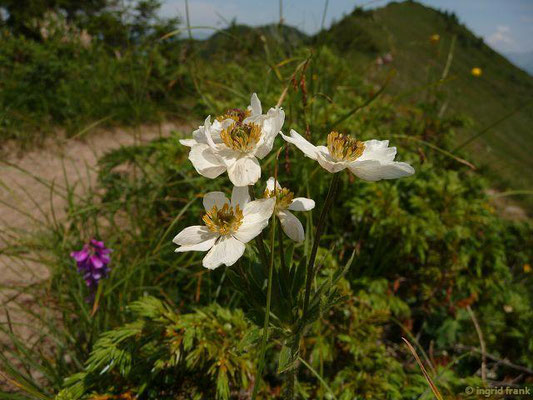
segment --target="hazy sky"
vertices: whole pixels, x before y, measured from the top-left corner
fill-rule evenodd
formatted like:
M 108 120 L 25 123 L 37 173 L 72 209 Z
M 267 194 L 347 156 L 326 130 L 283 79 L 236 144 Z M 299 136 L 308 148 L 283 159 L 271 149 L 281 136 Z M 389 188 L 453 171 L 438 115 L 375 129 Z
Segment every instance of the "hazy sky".
M 455 11 L 461 21 L 493 47 L 502 52 L 520 52 L 533 51 L 533 0 L 419 0 L 423 3 L 438 9 Z M 279 21 L 279 0 L 189 0 L 189 11 L 192 26 L 205 26 L 222 28 L 234 18 L 239 23 L 258 25 Z M 283 16 L 286 22 L 308 33 L 313 33 L 320 29 L 325 2 L 325 0 L 282 0 L 283 8 Z M 325 26 L 328 27 L 332 20 L 339 20 L 344 13 L 349 13 L 358 5 L 366 8 L 386 5 L 388 0 L 330 0 L 325 20 Z M 185 0 L 163 0 L 162 14 L 169 16 L 179 15 L 185 17 Z M 195 30 L 200 34 L 207 32 Z

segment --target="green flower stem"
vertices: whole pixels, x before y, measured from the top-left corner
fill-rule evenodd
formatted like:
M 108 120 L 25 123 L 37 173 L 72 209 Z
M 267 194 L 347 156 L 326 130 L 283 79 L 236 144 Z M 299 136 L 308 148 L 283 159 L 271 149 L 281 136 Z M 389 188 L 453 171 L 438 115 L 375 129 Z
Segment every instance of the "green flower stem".
M 325 203 L 320 215 L 316 230 L 315 237 L 307 269 L 306 284 L 304 301 L 303 312 L 302 316 L 305 316 L 308 310 L 312 282 L 314 277 L 315 267 L 315 261 L 319 244 L 325 225 L 327 215 L 335 198 L 335 194 L 340 178 L 340 173 L 334 173 L 331 181 Z
M 257 394 L 260 383 L 265 362 L 265 356 L 268 337 L 268 331 L 270 314 L 273 272 L 274 264 L 274 249 L 276 230 L 276 217 L 274 213 L 272 216 L 271 241 L 270 264 L 269 268 L 267 288 L 267 298 L 264 322 L 262 339 L 260 352 L 260 356 L 256 373 L 254 387 L 252 395 L 252 400 L 256 399 Z M 262 239 L 260 244 L 263 245 Z
M 284 270 L 286 271 L 285 256 L 283 240 L 283 231 L 280 223 L 278 226 L 278 243 L 281 261 L 281 265 Z

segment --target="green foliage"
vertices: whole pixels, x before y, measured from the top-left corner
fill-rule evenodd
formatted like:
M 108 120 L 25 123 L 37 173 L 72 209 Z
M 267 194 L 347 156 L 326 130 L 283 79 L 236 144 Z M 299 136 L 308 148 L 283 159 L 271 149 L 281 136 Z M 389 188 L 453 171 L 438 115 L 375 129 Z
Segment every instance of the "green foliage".
M 191 313 L 179 314 L 154 297 L 145 297 L 129 306 L 135 321 L 104 334 L 96 342 L 84 372 L 73 376 L 67 380 L 65 389 L 58 394 L 57 399 L 73 399 L 87 398 L 84 394 L 119 395 L 127 388 L 135 395 L 150 399 L 208 398 L 229 399 L 231 390 L 247 388 L 253 371 L 255 350 L 242 341 L 250 334 L 252 328 L 239 310 L 229 311 L 216 304 L 198 309 Z
M 71 24 L 60 15 L 52 14 L 42 21 L 40 41 L 4 29 L 0 34 L 2 45 L 0 53 L 0 106 L 3 110 L 0 116 L 0 141 L 15 139 L 25 145 L 55 131 L 60 127 L 64 127 L 68 136 L 83 133 L 95 126 L 130 125 L 159 122 L 165 118 L 175 118 L 183 107 L 181 101 L 191 84 L 183 80 L 184 71 L 180 57 L 180 44 L 176 41 L 161 41 L 160 37 L 171 29 L 175 22 L 163 21 L 159 24 L 151 23 L 158 4 L 138 3 L 138 13 L 131 16 L 132 25 L 125 34 L 124 43 L 106 43 L 100 32 L 82 30 Z M 116 39 L 120 35 L 115 32 L 111 35 Z M 105 14 L 94 18 L 105 18 Z
M 136 0 L 124 2 L 117 0 L 91 0 L 82 2 L 73 0 L 1 0 L 0 7 L 8 17 L 4 21 L 0 20 L 1 25 L 3 25 L 14 35 L 21 35 L 28 39 L 38 41 L 50 39 L 51 34 L 60 34 L 63 40 L 71 40 L 71 36 L 75 36 L 83 32 L 111 47 L 127 47 L 130 42 L 137 42 L 150 38 L 156 38 L 177 28 L 178 18 L 162 18 L 157 14 L 162 4 L 159 0 Z
M 234 54 L 214 51 L 208 60 L 198 56 L 187 67 L 198 97 L 192 108 L 200 115 L 218 115 L 230 108 L 246 106 L 250 93 L 257 90 L 265 108 L 276 103 L 285 89 L 286 130 L 292 127 L 322 145 L 329 128 L 353 134 L 360 139 L 389 138 L 398 149 L 399 158 L 414 165 L 418 173 L 412 178 L 389 182 L 367 183 L 342 174 L 339 194 L 330 213 L 317 258 L 318 270 L 309 314 L 298 324 L 309 246 L 283 242 L 285 259 L 274 269 L 270 342 L 261 393 L 266 398 L 281 398 L 279 374 L 299 367 L 297 390 L 301 398 L 350 399 L 356 398 L 425 399 L 431 396 L 426 381 L 400 337 L 406 337 L 416 347 L 445 398 L 462 394 L 466 385 L 481 387 L 479 339 L 468 307 L 475 313 L 489 354 L 533 369 L 532 274 L 525 266 L 532 263 L 532 224 L 501 221 L 487 197 L 488 181 L 461 161 L 470 154 L 453 151 L 459 131 L 469 124 L 463 117 L 438 115 L 444 99 L 430 88 L 409 87 L 424 93 L 430 101 L 409 101 L 380 89 L 386 82 L 381 74 L 354 74 L 352 60 L 332 47 L 286 49 L 266 39 L 261 50 L 248 44 L 236 25 L 230 34 L 242 36 Z M 70 187 L 68 219 L 48 227 L 37 236 L 14 243 L 4 251 L 14 257 L 45 252 L 51 279 L 35 290 L 62 319 L 59 327 L 55 317 L 47 319 L 43 332 L 57 344 L 42 354 L 6 347 L 2 364 L 9 364 L 8 355 L 19 355 L 25 369 L 40 367 L 45 377 L 29 389 L 57 394 L 59 399 L 102 397 L 109 399 L 136 395 L 150 399 L 242 398 L 250 395 L 258 354 L 258 342 L 266 298 L 266 267 L 260 264 L 257 248 L 249 245 L 245 258 L 233 267 L 207 271 L 200 266 L 200 254 L 175 254 L 171 238 L 182 227 L 201 223 L 201 195 L 230 185 L 223 176 L 216 182 L 199 177 L 187 159 L 186 149 L 177 142 L 186 132 L 146 144 L 121 148 L 100 158 L 98 191 L 78 200 Z M 318 202 L 314 214 L 305 216 L 306 236 L 311 237 L 331 176 L 288 146 L 281 153 L 278 167 L 285 186 Z M 67 254 L 95 235 L 114 249 L 111 272 L 92 303 L 85 301 L 89 293 Z M 499 382 L 511 376 L 524 380 L 510 365 L 490 361 L 491 379 Z M 275 157 L 263 160 L 263 178 L 254 189 L 256 198 L 262 194 L 265 179 L 274 171 Z M 304 352 L 292 352 L 294 333 L 304 331 Z M 172 66 L 162 59 L 161 77 L 167 79 Z M 372 17 L 359 11 L 350 16 L 372 23 Z M 194 43 L 189 50 L 200 56 L 205 47 Z M 33 381 L 22 372 L 16 381 Z M 281 245 L 274 242 L 274 251 L 279 253 Z M 222 47 L 233 44 L 220 38 Z M 275 146 L 284 144 L 278 137 Z

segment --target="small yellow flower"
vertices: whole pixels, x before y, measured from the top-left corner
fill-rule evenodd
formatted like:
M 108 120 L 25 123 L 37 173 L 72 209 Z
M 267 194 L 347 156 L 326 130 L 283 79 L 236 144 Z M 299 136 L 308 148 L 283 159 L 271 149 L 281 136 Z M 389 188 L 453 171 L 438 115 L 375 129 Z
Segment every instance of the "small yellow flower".
M 475 77 L 480 77 L 482 74 L 482 69 L 478 67 L 474 67 L 473 69 L 472 67 L 471 74 Z
M 524 273 L 531 273 L 532 269 L 530 265 L 530 264 L 525 263 L 527 264 L 524 264 L 523 269 Z
M 438 34 L 435 34 L 431 35 L 429 39 L 431 44 L 437 44 L 440 40 L 440 35 Z

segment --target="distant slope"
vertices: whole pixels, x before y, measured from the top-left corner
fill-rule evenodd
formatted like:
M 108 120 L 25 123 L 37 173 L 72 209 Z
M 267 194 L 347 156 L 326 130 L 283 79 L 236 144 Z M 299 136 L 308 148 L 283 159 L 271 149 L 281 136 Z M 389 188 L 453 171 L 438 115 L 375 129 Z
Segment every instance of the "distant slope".
M 435 81 L 442 76 L 453 37 L 457 38 L 451 66 L 448 75 L 450 82 L 443 87 L 447 112 L 459 112 L 470 116 L 474 122 L 472 126 L 461 131 L 457 142 L 465 140 L 514 110 L 522 106 L 533 98 L 533 78 L 486 45 L 464 26 L 459 23 L 454 15 L 446 14 L 412 1 L 400 3 L 391 3 L 385 7 L 369 11 L 356 10 L 335 24 L 328 31 L 320 33 L 326 41 L 348 57 L 354 57 L 354 68 L 364 69 L 380 55 L 390 51 L 394 61 L 389 66 L 381 68 L 383 76 L 390 67 L 399 71 L 391 88 L 398 93 L 404 93 Z M 533 103 L 489 131 L 479 139 L 466 147 L 472 159 L 479 165 L 487 165 L 490 172 L 506 186 L 517 189 L 533 189 Z M 471 76 L 472 67 L 479 67 L 484 71 L 481 77 Z M 440 34 L 440 42 L 431 45 L 429 38 L 432 34 Z

